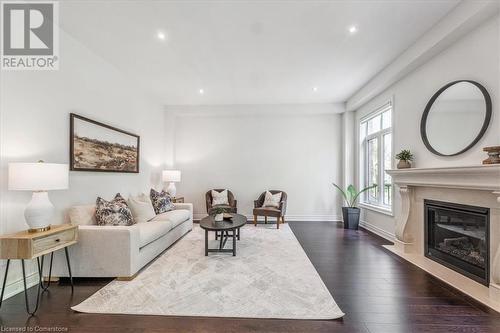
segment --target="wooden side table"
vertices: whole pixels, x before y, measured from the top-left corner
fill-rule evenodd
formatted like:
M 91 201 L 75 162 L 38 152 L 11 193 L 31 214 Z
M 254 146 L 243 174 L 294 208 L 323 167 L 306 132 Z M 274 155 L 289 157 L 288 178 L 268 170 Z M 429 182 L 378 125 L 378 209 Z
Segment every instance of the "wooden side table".
M 175 203 L 184 203 L 184 197 L 174 197 L 173 199 L 172 197 L 172 202 Z
M 7 263 L 0 298 L 0 308 L 2 304 L 9 269 L 10 261 L 16 259 L 21 260 L 24 288 L 26 309 L 29 315 L 34 315 L 38 309 L 40 294 L 40 289 L 47 290 L 50 284 L 53 256 L 54 252 L 63 249 L 65 250 L 66 259 L 71 285 L 72 293 L 73 291 L 73 283 L 68 247 L 77 243 L 78 233 L 78 226 L 69 224 L 53 225 L 48 231 L 32 233 L 24 231 L 9 235 L 4 236 L 0 236 L 0 259 L 6 259 Z M 30 311 L 27 290 L 25 267 L 24 261 L 28 259 L 36 259 L 37 261 L 39 279 L 36 303 L 34 310 Z M 42 279 L 43 275 L 44 255 L 51 253 L 49 272 L 49 282 L 44 286 Z

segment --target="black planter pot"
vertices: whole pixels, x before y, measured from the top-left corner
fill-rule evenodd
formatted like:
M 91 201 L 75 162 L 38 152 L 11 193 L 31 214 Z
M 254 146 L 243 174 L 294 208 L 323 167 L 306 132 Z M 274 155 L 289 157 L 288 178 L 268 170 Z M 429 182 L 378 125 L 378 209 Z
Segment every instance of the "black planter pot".
M 356 207 L 342 207 L 342 211 L 344 224 L 344 229 L 347 229 L 358 230 L 359 225 L 360 209 Z

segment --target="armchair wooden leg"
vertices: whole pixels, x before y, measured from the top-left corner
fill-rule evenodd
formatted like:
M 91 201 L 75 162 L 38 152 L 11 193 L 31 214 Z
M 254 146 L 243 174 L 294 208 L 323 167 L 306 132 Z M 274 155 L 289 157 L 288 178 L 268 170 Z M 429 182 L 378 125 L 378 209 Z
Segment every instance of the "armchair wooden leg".
M 266 215 L 265 217 L 265 224 L 267 224 L 267 219 L 268 219 Z
M 280 219 L 279 215 L 277 218 L 277 229 L 279 229 Z
M 286 224 L 284 223 L 286 223 L 284 216 L 281 217 L 282 223 Z
M 254 226 L 256 226 L 257 222 L 257 217 L 258 216 L 254 215 Z

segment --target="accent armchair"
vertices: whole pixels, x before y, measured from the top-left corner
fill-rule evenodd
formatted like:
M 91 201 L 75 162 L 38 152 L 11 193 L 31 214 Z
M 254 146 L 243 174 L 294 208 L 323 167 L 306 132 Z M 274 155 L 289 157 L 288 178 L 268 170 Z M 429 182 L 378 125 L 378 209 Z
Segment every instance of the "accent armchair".
M 265 216 L 265 223 L 267 223 L 268 217 L 277 217 L 277 227 L 279 230 L 280 220 L 281 218 L 282 223 L 286 223 L 285 218 L 286 210 L 287 196 L 286 192 L 277 190 L 269 190 L 273 194 L 282 193 L 281 200 L 278 208 L 274 207 L 263 207 L 266 192 L 264 192 L 260 195 L 258 199 L 254 201 L 254 207 L 253 211 L 254 219 L 254 224 L 256 227 L 257 221 L 257 216 Z
M 233 193 L 229 190 L 227 190 L 228 194 L 228 199 L 229 205 L 219 205 L 213 206 L 212 203 L 213 201 L 211 193 L 212 190 L 210 190 L 205 194 L 206 202 L 207 214 L 212 215 L 212 211 L 216 208 L 223 208 L 225 212 L 230 213 L 237 213 L 237 200 L 235 200 Z M 214 189 L 214 191 L 219 192 L 219 193 L 225 190 L 226 189 Z

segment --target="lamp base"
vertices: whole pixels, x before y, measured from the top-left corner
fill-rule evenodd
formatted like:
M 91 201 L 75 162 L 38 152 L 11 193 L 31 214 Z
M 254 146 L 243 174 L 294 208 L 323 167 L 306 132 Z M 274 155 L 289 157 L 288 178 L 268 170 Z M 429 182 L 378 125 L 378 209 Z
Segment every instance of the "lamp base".
M 52 221 L 55 209 L 49 199 L 47 191 L 37 191 L 39 192 L 34 192 L 31 201 L 25 209 L 24 214 L 25 218 L 30 230 L 34 230 L 38 231 L 42 229 L 49 228 Z
M 51 228 L 50 224 L 49 226 L 40 228 L 30 229 L 32 228 L 28 229 L 29 234 L 30 233 L 35 233 L 47 231 L 51 229 Z
M 176 187 L 174 182 L 170 182 L 168 187 L 167 188 L 167 192 L 171 197 L 175 198 L 176 194 Z

